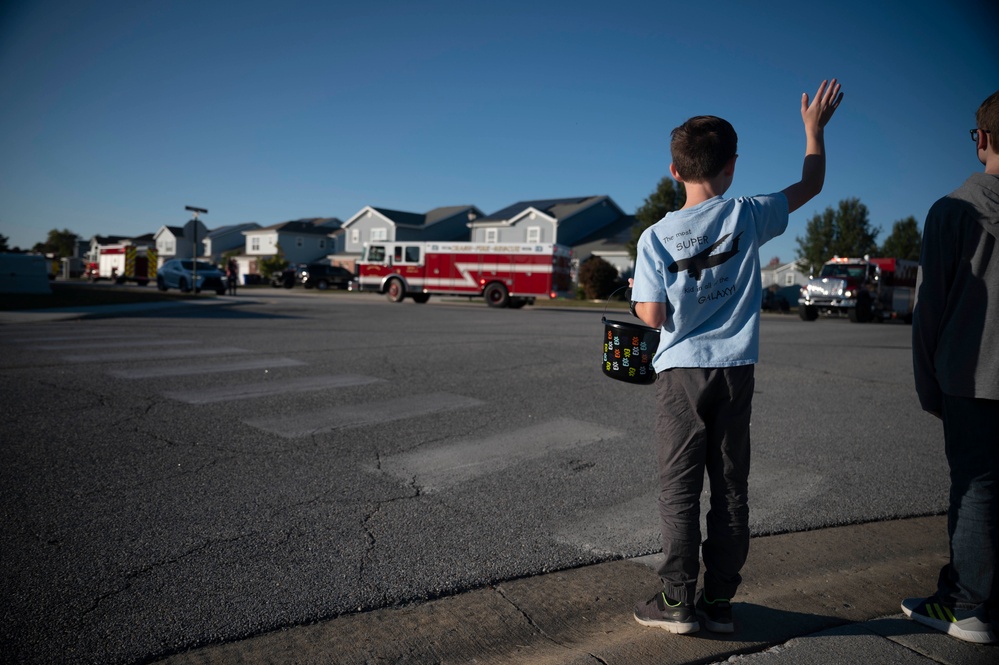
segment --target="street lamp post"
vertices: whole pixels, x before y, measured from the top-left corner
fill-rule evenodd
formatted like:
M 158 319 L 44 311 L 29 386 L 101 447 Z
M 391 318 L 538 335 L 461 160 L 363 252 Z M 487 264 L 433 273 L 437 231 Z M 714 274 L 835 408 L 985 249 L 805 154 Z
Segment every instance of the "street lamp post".
M 193 256 L 192 267 L 193 265 L 192 278 L 193 283 L 192 287 L 197 294 L 197 256 L 198 252 L 197 243 L 197 230 L 198 214 L 207 214 L 209 210 L 190 206 L 185 206 L 185 209 L 193 213 L 193 219 L 194 223 L 193 228 Z

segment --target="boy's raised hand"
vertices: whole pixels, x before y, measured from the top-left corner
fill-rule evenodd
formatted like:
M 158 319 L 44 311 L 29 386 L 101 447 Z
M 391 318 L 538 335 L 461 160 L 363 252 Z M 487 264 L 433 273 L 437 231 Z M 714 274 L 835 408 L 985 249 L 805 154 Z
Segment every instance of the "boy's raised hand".
M 838 107 L 843 97 L 840 85 L 835 78 L 830 82 L 823 80 L 810 104 L 807 93 L 802 93 L 801 106 L 801 115 L 807 129 L 821 129 L 828 123 Z

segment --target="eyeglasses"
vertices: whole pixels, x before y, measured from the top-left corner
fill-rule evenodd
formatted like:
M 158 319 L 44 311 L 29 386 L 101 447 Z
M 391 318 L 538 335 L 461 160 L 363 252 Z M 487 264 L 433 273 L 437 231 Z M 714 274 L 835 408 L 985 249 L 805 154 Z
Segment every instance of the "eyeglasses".
M 970 132 L 972 140 L 977 143 L 978 141 L 980 131 L 984 133 L 990 133 L 989 130 L 981 129 L 977 128 L 975 129 L 971 129 Z

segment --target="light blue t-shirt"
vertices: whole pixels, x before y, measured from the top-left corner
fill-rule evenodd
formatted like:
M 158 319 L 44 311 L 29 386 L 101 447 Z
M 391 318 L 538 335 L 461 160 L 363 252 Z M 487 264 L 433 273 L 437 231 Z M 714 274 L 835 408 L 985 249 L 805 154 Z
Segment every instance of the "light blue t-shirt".
M 656 371 L 680 367 L 727 367 L 757 363 L 759 347 L 759 320 L 762 296 L 759 249 L 762 244 L 784 232 L 789 218 L 787 198 L 782 192 L 770 195 L 731 199 L 715 197 L 690 208 L 670 213 L 643 233 L 638 243 L 632 299 L 637 302 L 666 302 L 667 318 L 661 330 L 661 341 L 652 362 Z

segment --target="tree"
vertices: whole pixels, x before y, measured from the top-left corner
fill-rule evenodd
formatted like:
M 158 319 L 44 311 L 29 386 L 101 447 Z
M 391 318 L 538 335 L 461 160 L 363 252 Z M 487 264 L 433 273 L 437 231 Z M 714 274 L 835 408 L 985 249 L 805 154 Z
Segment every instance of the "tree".
M 58 257 L 70 257 L 75 256 L 76 243 L 78 239 L 78 235 L 67 229 L 61 231 L 53 229 L 48 232 L 47 240 L 43 243 L 36 243 L 31 250 L 43 254 L 52 254 Z
M 9 242 L 9 238 L 1 233 L 0 236 L 0 252 L 6 252 L 10 251 Z
M 797 259 L 808 264 L 810 270 L 815 271 L 833 256 L 852 257 L 859 257 L 876 254 L 878 250 L 876 242 L 877 230 L 871 229 L 867 207 L 856 198 L 841 200 L 836 209 L 829 207 L 823 212 L 812 217 L 807 223 L 805 238 L 797 237 Z
M 283 250 L 280 245 L 276 245 L 277 252 L 274 256 L 259 260 L 259 266 L 263 275 L 272 278 L 276 275 L 281 273 L 284 269 L 288 267 L 289 263 L 285 258 Z
M 680 209 L 686 201 L 686 191 L 683 183 L 678 183 L 669 176 L 664 176 L 658 184 L 656 191 L 652 193 L 636 211 L 635 215 L 637 222 L 632 228 L 632 237 L 627 246 L 630 258 L 635 259 L 637 254 L 637 243 L 643 231 L 651 225 L 661 220 L 667 213 Z
M 578 282 L 584 293 L 586 298 L 591 299 L 607 298 L 618 286 L 619 276 L 617 269 L 601 257 L 592 256 L 582 263 L 579 270 Z
M 918 260 L 920 256 L 921 242 L 921 234 L 917 221 L 912 215 L 904 219 L 894 222 L 891 233 L 886 239 L 880 251 L 881 256 L 913 260 Z

